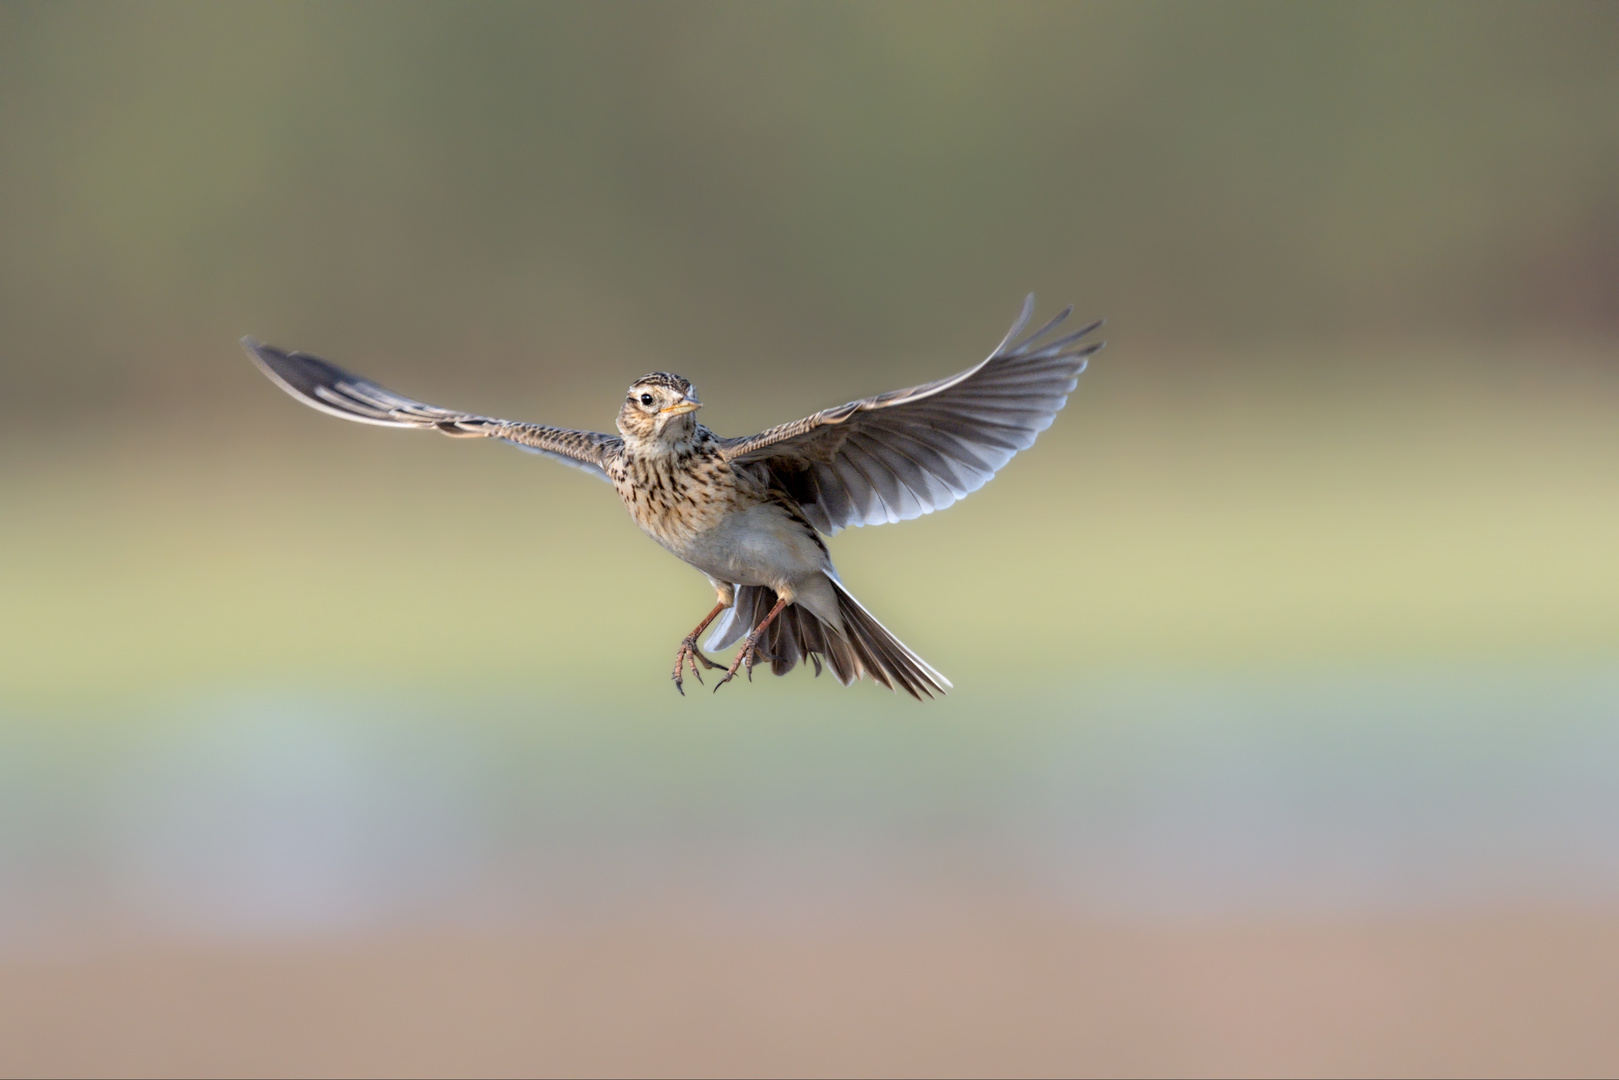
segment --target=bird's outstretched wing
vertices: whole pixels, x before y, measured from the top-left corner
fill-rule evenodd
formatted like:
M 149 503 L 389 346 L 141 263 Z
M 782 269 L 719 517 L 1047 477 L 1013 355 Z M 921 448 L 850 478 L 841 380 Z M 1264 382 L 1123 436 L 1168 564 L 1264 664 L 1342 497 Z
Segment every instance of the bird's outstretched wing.
M 1044 341 L 1070 313 L 1068 308 L 1036 332 L 1018 340 L 1032 313 L 1035 299 L 1031 293 L 1011 330 L 992 354 L 974 367 L 948 378 L 851 402 L 749 437 L 726 440 L 723 453 L 735 464 L 760 463 L 798 500 L 812 524 L 829 535 L 845 527 L 907 520 L 945 507 L 985 484 L 1017 451 L 1028 448 L 1066 402 L 1088 357 L 1104 344 L 1080 340 L 1102 325 L 1099 321 L 1063 336 Z
M 353 421 L 383 426 L 432 429 L 454 437 L 493 437 L 607 479 L 604 464 L 622 441 L 616 436 L 510 421 L 443 409 L 407 398 L 319 358 L 300 352 L 288 353 L 246 337 L 241 342 L 253 360 L 273 382 L 310 407 Z

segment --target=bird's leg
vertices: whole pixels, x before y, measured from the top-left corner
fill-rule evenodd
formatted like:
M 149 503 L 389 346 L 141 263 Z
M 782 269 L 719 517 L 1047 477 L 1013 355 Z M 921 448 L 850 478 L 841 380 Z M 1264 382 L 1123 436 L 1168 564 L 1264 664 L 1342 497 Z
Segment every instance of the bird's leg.
M 698 667 L 699 660 L 708 669 L 719 669 L 720 665 L 707 658 L 698 647 L 697 638 L 729 604 L 722 599 L 694 629 L 683 640 L 678 650 L 672 677 L 678 691 L 683 695 L 683 668 L 686 663 L 690 663 L 692 674 L 702 682 Z
M 750 632 L 725 675 L 716 685 L 715 690 L 731 681 L 741 665 L 746 661 L 750 677 L 757 643 L 770 624 L 793 599 L 791 595 L 781 595 L 767 616 Z

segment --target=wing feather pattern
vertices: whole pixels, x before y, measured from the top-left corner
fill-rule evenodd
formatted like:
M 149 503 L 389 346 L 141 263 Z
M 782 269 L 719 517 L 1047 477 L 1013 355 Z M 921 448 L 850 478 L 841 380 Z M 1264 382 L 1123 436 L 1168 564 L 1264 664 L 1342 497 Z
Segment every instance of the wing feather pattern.
M 317 357 L 298 352 L 287 353 L 247 337 L 241 341 L 251 358 L 273 382 L 310 407 L 351 421 L 389 427 L 431 429 L 453 437 L 494 438 L 582 470 L 607 481 L 604 464 L 622 441 L 616 436 L 504 420 L 439 408 L 405 397 Z
M 1022 337 L 1035 305 L 1031 294 L 1008 334 L 987 359 L 955 376 L 837 406 L 750 437 L 726 440 L 724 454 L 732 463 L 761 465 L 799 501 L 811 523 L 828 535 L 847 527 L 910 519 L 943 508 L 982 486 L 1018 451 L 1029 447 L 1065 404 L 1088 360 L 1104 343 L 1084 341 L 1102 322 L 1044 341 L 1072 312 L 1067 308 L 1035 332 Z

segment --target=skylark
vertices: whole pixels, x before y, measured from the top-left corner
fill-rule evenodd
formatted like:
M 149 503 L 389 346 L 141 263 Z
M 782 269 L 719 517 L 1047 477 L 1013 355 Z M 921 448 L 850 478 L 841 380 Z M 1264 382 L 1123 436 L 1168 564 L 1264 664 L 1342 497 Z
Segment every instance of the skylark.
M 980 487 L 1053 421 L 1100 342 L 1083 341 L 1101 322 L 1046 341 L 1072 309 L 1020 340 L 1035 305 L 1031 294 L 1009 333 L 986 360 L 954 376 L 844 404 L 748 437 L 721 438 L 694 419 L 702 403 L 688 379 L 659 371 L 632 383 L 617 418 L 618 436 L 503 420 L 424 405 L 306 353 L 288 353 L 244 337 L 242 344 L 269 378 L 305 404 L 348 420 L 385 426 L 432 429 L 454 437 L 495 438 L 586 471 L 612 484 L 638 527 L 709 578 L 718 602 L 678 647 L 672 678 L 682 695 L 685 666 L 701 681 L 700 667 L 719 669 L 699 648 L 698 635 L 719 619 L 704 647 L 715 652 L 746 638 L 715 690 L 762 659 L 780 676 L 805 658 L 847 686 L 863 675 L 918 698 L 946 691 L 952 683 L 885 629 L 841 583 L 822 538 L 846 527 L 906 520 L 943 508 Z

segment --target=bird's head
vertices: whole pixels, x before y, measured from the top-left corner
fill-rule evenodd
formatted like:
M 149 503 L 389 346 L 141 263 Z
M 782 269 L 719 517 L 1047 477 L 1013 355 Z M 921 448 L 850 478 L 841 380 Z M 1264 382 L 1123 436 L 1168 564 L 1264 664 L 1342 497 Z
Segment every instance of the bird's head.
M 617 427 L 626 440 L 655 443 L 674 444 L 689 438 L 696 430 L 694 412 L 702 406 L 694 387 L 683 377 L 663 372 L 654 372 L 637 380 L 630 386 L 617 420 Z

